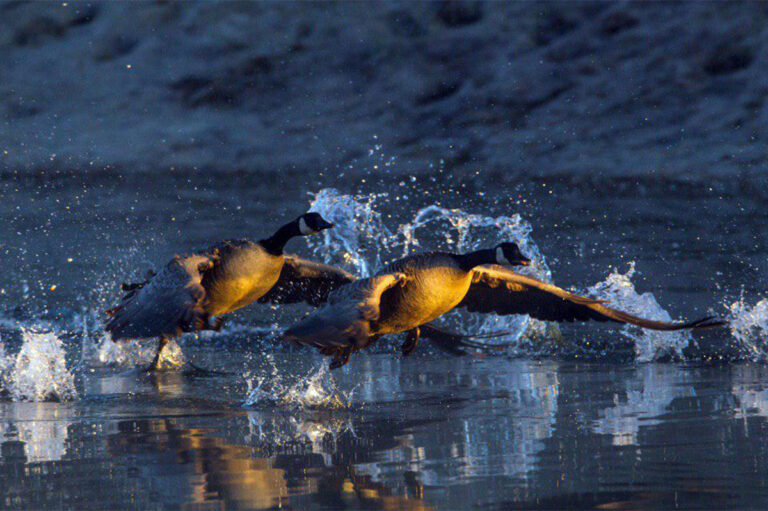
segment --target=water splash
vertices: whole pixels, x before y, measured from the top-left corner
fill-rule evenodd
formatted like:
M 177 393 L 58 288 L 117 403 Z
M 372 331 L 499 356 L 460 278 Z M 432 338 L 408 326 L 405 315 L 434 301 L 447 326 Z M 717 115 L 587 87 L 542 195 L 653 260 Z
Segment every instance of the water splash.
M 382 254 L 397 243 L 397 235 L 392 233 L 385 225 L 381 214 L 376 209 L 376 200 L 387 195 L 345 195 L 332 188 L 325 188 L 315 194 L 310 206 L 310 211 L 316 211 L 335 225 L 334 229 L 324 230 L 322 236 L 308 238 L 309 247 L 328 264 L 336 264 L 351 269 L 357 274 L 364 277 L 372 275 L 382 264 Z
M 518 214 L 494 217 L 468 213 L 458 209 L 448 209 L 436 206 L 429 206 L 419 210 L 412 221 L 400 227 L 399 232 L 402 236 L 403 256 L 407 255 L 423 245 L 418 232 L 424 228 L 428 233 L 425 240 L 433 241 L 436 246 L 429 247 L 430 250 L 443 249 L 458 252 L 465 252 L 511 240 L 519 245 L 525 255 L 531 259 L 532 263 L 530 267 L 521 269 L 521 273 L 525 273 L 551 283 L 551 271 L 544 256 L 532 238 L 533 227 Z
M 533 239 L 531 225 L 518 214 L 494 217 L 468 213 L 459 209 L 448 209 L 436 206 L 429 206 L 419 210 L 412 221 L 400 227 L 399 232 L 402 237 L 402 256 L 417 251 L 417 247 L 423 250 L 444 250 L 462 253 L 508 241 L 515 242 L 532 262 L 531 266 L 518 269 L 520 273 L 548 282 L 552 282 L 552 274 L 545 257 Z M 544 338 L 559 338 L 559 330 L 556 324 L 548 324 L 523 315 L 507 316 L 470 314 L 457 309 L 443 317 L 440 322 L 450 326 L 453 330 L 469 334 L 486 334 L 506 332 L 506 335 L 485 340 L 486 344 L 510 344 L 513 351 L 537 351 L 541 346 L 536 345 L 538 340 Z
M 402 223 L 396 230 L 387 226 L 381 213 L 377 211 L 377 200 L 387 195 L 345 195 L 334 189 L 324 189 L 315 194 L 310 209 L 319 212 L 337 226 L 333 229 L 324 231 L 324 236 L 318 241 L 308 240 L 315 256 L 328 263 L 341 265 L 363 276 L 372 275 L 385 264 L 388 257 L 402 257 L 416 251 L 437 250 L 465 252 L 507 241 L 515 241 L 534 263 L 520 272 L 551 283 L 551 271 L 544 256 L 533 239 L 531 225 L 518 214 L 494 217 L 468 213 L 459 209 L 448 209 L 432 205 L 419 210 L 410 222 Z M 486 341 L 490 344 L 499 343 L 520 345 L 524 342 L 545 337 L 555 338 L 560 335 L 556 325 L 538 321 L 525 316 L 505 316 L 468 314 L 462 311 L 454 311 L 445 316 L 441 321 L 462 333 L 481 334 L 504 332 L 508 334 Z
M 61 341 L 55 333 L 49 331 L 45 332 L 22 328 L 22 345 L 20 351 L 14 356 L 6 356 L 2 353 L 4 359 L 2 363 L 3 369 L 3 387 L 13 401 L 63 401 L 75 399 L 77 395 L 74 380 L 74 375 L 66 368 L 65 352 Z
M 622 274 L 616 269 L 603 281 L 598 283 L 587 289 L 586 295 L 602 300 L 607 300 L 612 307 L 649 319 L 668 322 L 673 320 L 669 314 L 658 302 L 651 292 L 638 294 L 631 280 L 635 273 L 635 262 L 630 262 L 628 271 Z M 647 362 L 670 356 L 679 359 L 683 359 L 683 350 L 691 340 L 691 334 L 686 331 L 673 331 L 669 332 L 646 330 L 634 325 L 624 325 L 621 330 L 622 335 L 633 341 L 636 360 L 642 362 Z
M 749 359 L 756 361 L 764 361 L 768 356 L 768 299 L 762 299 L 753 306 L 749 306 L 742 297 L 728 307 L 729 313 L 728 318 L 732 335 L 735 341 L 735 348 L 739 350 Z
M 324 443 L 329 441 L 334 443 L 341 434 L 351 432 L 354 436 L 354 430 L 351 420 L 347 417 L 340 417 L 336 415 L 319 417 L 300 415 L 287 415 L 248 410 L 247 414 L 249 433 L 247 439 L 249 443 L 260 445 L 262 451 L 269 448 L 308 443 L 313 453 L 325 453 Z
M 157 344 L 157 340 L 134 340 L 113 342 L 109 334 L 104 333 L 97 349 L 97 363 L 106 366 L 126 366 L 130 367 L 145 366 L 149 364 L 155 355 Z M 182 349 L 176 341 L 172 340 L 162 350 L 160 356 L 160 369 L 176 369 L 182 367 L 186 362 Z
M 8 392 L 10 372 L 10 368 L 12 367 L 13 359 L 6 354 L 5 346 L 2 341 L 2 337 L 0 335 L 0 395 Z
M 247 376 L 247 396 L 243 406 L 256 406 L 268 404 L 299 408 L 328 408 L 332 409 L 347 408 L 351 406 L 354 389 L 348 392 L 339 389 L 328 367 L 327 363 L 323 362 L 314 368 L 309 374 L 287 375 L 279 371 L 269 355 L 267 358 L 271 366 L 271 370 L 268 375 L 253 377 Z

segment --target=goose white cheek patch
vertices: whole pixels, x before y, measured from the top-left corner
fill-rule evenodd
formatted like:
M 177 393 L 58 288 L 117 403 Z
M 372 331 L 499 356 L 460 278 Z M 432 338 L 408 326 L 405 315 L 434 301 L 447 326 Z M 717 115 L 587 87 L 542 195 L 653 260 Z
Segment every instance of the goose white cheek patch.
M 309 235 L 314 233 L 315 231 L 310 228 L 309 227 L 306 222 L 304 218 L 302 216 L 299 221 L 299 229 L 301 234 L 304 235 Z
M 503 265 L 511 265 L 507 258 L 504 255 L 502 248 L 498 247 L 496 249 L 496 260 L 498 264 Z

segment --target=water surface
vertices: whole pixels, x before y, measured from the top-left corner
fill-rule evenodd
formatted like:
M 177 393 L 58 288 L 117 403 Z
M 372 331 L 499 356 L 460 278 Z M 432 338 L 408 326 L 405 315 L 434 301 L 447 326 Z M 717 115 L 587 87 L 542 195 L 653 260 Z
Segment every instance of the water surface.
M 244 173 L 215 180 L 202 174 L 173 173 L 148 179 L 112 174 L 1 181 L 0 250 L 5 277 L 0 283 L 0 372 L 6 394 L 0 408 L 0 508 L 224 509 L 471 509 L 637 509 L 760 508 L 766 506 L 768 382 L 764 360 L 768 306 L 760 301 L 766 269 L 765 210 L 760 198 L 744 195 L 725 184 L 627 184 L 610 188 L 564 181 L 532 182 L 456 181 L 439 174 L 429 179 L 394 178 L 343 187 L 344 176 L 322 180 L 343 190 L 311 196 L 323 187 L 300 178 L 275 181 Z M 537 275 L 576 290 L 609 297 L 616 304 L 653 317 L 692 318 L 714 312 L 731 317 L 740 328 L 687 337 L 676 334 L 658 336 L 602 325 L 567 325 L 558 330 L 520 318 L 451 318 L 451 326 L 468 331 L 506 328 L 512 347 L 498 355 L 476 354 L 453 358 L 423 342 L 413 358 L 400 359 L 397 338 L 355 358 L 347 368 L 330 375 L 317 354 L 275 344 L 274 333 L 309 310 L 301 306 L 275 310 L 257 305 L 233 316 L 222 334 L 185 337 L 172 357 L 231 372 L 215 378 L 190 378 L 175 370 L 149 376 L 135 369 L 151 357 L 152 343 L 112 347 L 101 331 L 102 311 L 119 299 L 118 283 L 136 278 L 171 257 L 229 237 L 260 238 L 313 203 L 341 226 L 335 237 L 292 242 L 291 249 L 365 273 L 408 250 L 439 248 L 467 249 L 512 236 L 535 256 Z
M 320 508 L 431 509 L 550 509 L 570 507 L 617 509 L 764 507 L 768 502 L 768 489 L 762 475 L 768 468 L 768 392 L 764 368 L 751 366 L 702 367 L 671 364 L 620 365 L 492 358 L 467 360 L 428 355 L 401 362 L 386 354 L 358 356 L 351 369 L 337 375 L 339 389 L 356 389 L 348 409 L 312 408 L 271 404 L 242 408 L 243 388 L 231 379 L 191 380 L 172 372 L 152 377 L 130 372 L 87 375 L 87 395 L 73 403 L 4 403 L 0 408 L 3 418 L 0 475 L 4 506 L 35 508 L 222 509 Z M 290 356 L 278 362 L 280 367 L 294 364 Z

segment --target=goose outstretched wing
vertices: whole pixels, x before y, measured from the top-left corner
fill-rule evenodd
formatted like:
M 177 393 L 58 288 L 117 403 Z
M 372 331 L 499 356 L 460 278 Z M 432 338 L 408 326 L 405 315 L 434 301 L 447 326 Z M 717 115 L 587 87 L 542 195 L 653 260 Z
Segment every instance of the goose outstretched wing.
M 124 286 L 125 294 L 120 305 L 108 311 L 111 316 L 106 325 L 106 330 L 111 333 L 114 340 L 126 338 L 146 338 L 164 335 L 173 335 L 193 329 L 198 320 L 204 317 L 202 306 L 205 296 L 205 290 L 201 284 L 202 272 L 211 267 L 211 260 L 206 255 L 195 255 L 188 257 L 176 257 L 158 273 L 151 276 L 146 282 Z
M 278 280 L 270 290 L 257 301 L 261 303 L 287 304 L 303 302 L 316 306 L 326 302 L 331 291 L 341 286 L 355 281 L 356 277 L 340 268 L 303 259 L 293 255 L 285 255 L 284 263 Z
M 590 321 L 627 323 L 654 330 L 700 329 L 722 325 L 726 322 L 711 317 L 689 322 L 665 322 L 642 318 L 607 306 L 605 302 L 574 294 L 556 286 L 514 272 L 499 266 L 483 266 L 474 269 L 473 281 L 465 297 L 458 306 L 472 312 L 493 313 L 501 315 L 524 314 L 540 320 L 561 322 Z
M 334 294 L 332 302 L 291 327 L 284 333 L 283 338 L 301 345 L 308 345 L 319 349 L 326 354 L 331 354 L 340 349 L 361 349 L 368 345 L 370 334 L 370 323 L 378 319 L 380 312 L 380 298 L 385 291 L 405 282 L 407 278 L 404 273 L 392 273 L 359 280 L 341 289 Z

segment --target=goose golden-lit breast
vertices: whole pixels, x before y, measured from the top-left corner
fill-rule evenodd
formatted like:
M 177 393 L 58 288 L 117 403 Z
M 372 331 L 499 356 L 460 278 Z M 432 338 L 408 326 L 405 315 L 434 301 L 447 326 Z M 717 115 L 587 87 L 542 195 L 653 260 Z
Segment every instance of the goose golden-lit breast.
M 270 254 L 258 244 L 249 242 L 234 246 L 226 246 L 226 254 L 222 254 L 220 261 L 203 279 L 202 283 L 206 290 L 208 298 L 205 306 L 206 312 L 212 315 L 217 315 L 234 311 L 246 306 L 266 294 L 278 280 L 283 263 L 283 257 Z
M 472 274 L 461 269 L 455 259 L 446 254 L 432 254 L 428 257 L 423 256 L 403 259 L 385 268 L 381 273 L 403 272 L 410 278 L 405 286 L 392 288 L 381 296 L 381 316 L 374 326 L 376 334 L 388 334 L 402 332 L 432 321 L 455 307 L 464 297 L 472 283 Z

